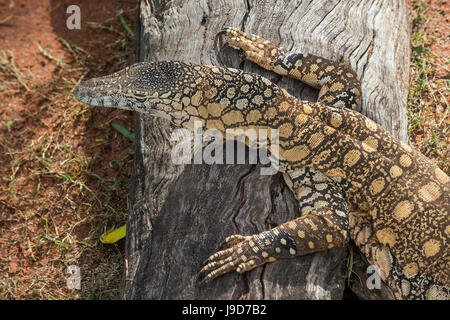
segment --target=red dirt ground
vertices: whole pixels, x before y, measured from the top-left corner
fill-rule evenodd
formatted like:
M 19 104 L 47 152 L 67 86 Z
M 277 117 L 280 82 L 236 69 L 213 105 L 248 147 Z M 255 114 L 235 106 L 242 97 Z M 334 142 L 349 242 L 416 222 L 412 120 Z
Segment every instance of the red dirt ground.
M 133 40 L 121 23 L 117 15 L 117 9 L 123 9 L 123 18 L 134 32 L 136 1 L 102 0 L 93 1 L 69 0 L 0 0 L 0 261 L 0 299 L 118 299 L 123 266 L 123 241 L 117 245 L 107 246 L 100 244 L 98 240 L 103 231 L 125 222 L 128 209 L 127 200 L 132 159 L 132 147 L 129 141 L 111 128 L 111 123 L 115 122 L 126 128 L 133 128 L 134 115 L 128 112 L 83 106 L 74 99 L 71 91 L 81 79 L 112 73 L 134 62 Z M 430 57 L 434 68 L 431 81 L 448 81 L 448 68 L 449 2 L 431 0 L 429 6 L 430 18 L 427 22 L 426 31 L 429 35 L 427 46 L 440 55 Z M 82 274 L 82 290 L 69 290 L 66 285 L 66 267 L 72 264 L 80 266 Z M 78 4 L 81 9 L 81 30 L 70 30 L 66 28 L 67 5 Z M 412 143 L 419 145 L 429 134 L 425 125 L 413 135 Z M 441 106 L 428 111 L 431 117 L 448 107 L 448 90 Z
M 450 78 L 449 59 L 450 53 L 449 46 L 450 24 L 450 0 L 430 0 L 428 1 L 409 1 L 412 6 L 412 23 L 413 27 L 412 42 L 413 54 L 411 64 L 411 76 L 410 97 L 408 102 L 410 121 L 410 143 L 419 149 L 426 156 L 437 163 L 446 173 L 450 174 L 449 148 L 450 138 L 449 130 L 450 126 L 449 101 L 450 95 L 449 84 Z M 420 54 L 421 50 L 413 50 L 425 48 L 426 52 Z
M 116 9 L 124 9 L 123 17 L 133 31 L 137 3 L 133 1 L 114 1 L 0 0 L 0 56 L 2 60 L 0 76 L 0 141 L 2 148 L 0 155 L 0 251 L 0 299 L 17 299 L 116 298 L 118 290 L 118 283 L 104 291 L 97 288 L 102 279 L 93 275 L 94 270 L 103 267 L 104 276 L 120 278 L 122 261 L 108 261 L 111 256 L 120 257 L 120 247 L 105 247 L 98 244 L 98 238 L 102 231 L 123 220 L 127 211 L 127 192 L 131 166 L 131 149 L 128 141 L 111 129 L 110 123 L 115 122 L 126 128 L 132 128 L 134 116 L 130 112 L 104 110 L 82 106 L 71 96 L 71 91 L 80 79 L 111 73 L 134 62 L 133 42 L 116 15 Z M 84 291 L 67 290 L 65 268 L 69 264 L 82 265 Z M 69 30 L 66 26 L 66 7 L 77 3 L 81 10 L 81 30 Z M 101 216 L 109 212 L 106 219 Z

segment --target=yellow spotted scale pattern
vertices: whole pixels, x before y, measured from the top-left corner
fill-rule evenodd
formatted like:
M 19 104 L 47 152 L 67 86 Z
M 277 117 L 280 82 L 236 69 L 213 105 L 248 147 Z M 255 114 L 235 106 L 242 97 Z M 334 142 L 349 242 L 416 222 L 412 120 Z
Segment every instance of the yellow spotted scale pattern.
M 121 108 L 146 113 L 167 119 L 178 127 L 193 128 L 194 121 L 201 121 L 205 129 L 216 129 L 224 133 L 228 129 L 279 129 L 280 167 L 286 182 L 298 201 L 301 212 L 298 218 L 256 235 L 233 235 L 224 240 L 229 247 L 210 256 L 201 271 L 207 281 L 235 270 L 241 274 L 266 263 L 346 245 L 352 239 L 370 263 L 378 266 L 381 278 L 388 286 L 397 299 L 449 299 L 449 269 L 448 244 L 450 230 L 448 217 L 450 181 L 448 176 L 420 153 L 397 139 L 370 119 L 360 114 L 360 81 L 355 73 L 346 62 L 337 63 L 317 56 L 289 52 L 259 37 L 247 34 L 235 28 L 226 28 L 217 35 L 243 54 L 245 58 L 273 72 L 299 80 L 319 89 L 318 101 L 314 103 L 299 100 L 263 77 L 236 69 L 171 61 L 138 63 L 111 75 L 86 81 L 75 88 L 74 95 L 79 101 L 96 106 Z

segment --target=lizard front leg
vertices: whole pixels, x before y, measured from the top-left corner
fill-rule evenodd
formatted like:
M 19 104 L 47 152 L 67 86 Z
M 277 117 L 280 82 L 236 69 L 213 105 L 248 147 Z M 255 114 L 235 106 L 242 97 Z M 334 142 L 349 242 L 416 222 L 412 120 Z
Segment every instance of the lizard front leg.
M 322 207 L 296 219 L 283 224 L 273 229 L 252 236 L 233 235 L 225 239 L 225 243 L 231 246 L 231 247 L 214 254 L 207 259 L 201 273 L 206 275 L 203 281 L 208 281 L 217 277 L 235 270 L 240 274 L 255 268 L 269 262 L 273 262 L 279 259 L 286 258 L 290 258 L 328 249 L 338 246 L 342 246 L 346 243 L 347 237 L 347 231 L 339 228 L 339 223 L 336 222 L 336 216 L 330 208 Z
M 283 224 L 273 229 L 252 236 L 233 235 L 225 239 L 224 243 L 231 246 L 210 256 L 200 274 L 206 274 L 204 281 L 210 280 L 229 272 L 235 270 L 240 274 L 269 262 L 284 258 L 290 258 L 328 249 L 337 246 L 343 246 L 348 238 L 348 211 L 341 187 L 319 172 L 312 172 L 308 170 L 303 169 L 284 174 L 284 178 L 300 204 L 303 216 Z
M 255 35 L 248 34 L 238 29 L 229 27 L 217 33 L 217 37 L 224 36 L 231 47 L 242 50 L 246 59 L 253 62 L 266 69 L 281 75 L 290 77 L 301 81 L 319 90 L 318 101 L 328 106 L 343 108 L 347 108 L 358 111 L 360 110 L 360 81 L 357 75 L 352 69 L 346 61 L 338 62 L 310 54 L 306 54 L 294 52 L 287 52 L 287 50 Z

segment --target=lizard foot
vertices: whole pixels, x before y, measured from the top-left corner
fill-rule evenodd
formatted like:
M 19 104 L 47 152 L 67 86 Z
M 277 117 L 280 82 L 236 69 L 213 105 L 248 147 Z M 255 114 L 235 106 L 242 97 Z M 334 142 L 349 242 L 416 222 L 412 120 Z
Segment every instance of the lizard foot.
M 234 235 L 227 237 L 220 246 L 227 245 L 232 247 L 219 251 L 212 255 L 204 262 L 204 266 L 200 272 L 200 274 L 206 274 L 206 275 L 202 282 L 208 281 L 235 270 L 239 274 L 246 272 L 267 262 L 271 262 L 277 259 L 270 257 L 268 253 L 261 250 L 261 246 L 257 243 L 262 240 L 257 239 L 257 236 L 251 236 Z
M 254 35 L 248 34 L 236 28 L 229 27 L 217 32 L 216 39 L 221 36 L 224 36 L 229 46 L 243 51 L 244 58 L 255 63 L 271 71 L 275 66 L 280 57 L 282 57 L 286 52 L 286 50 L 264 39 Z
M 255 268 L 269 262 L 273 262 L 280 258 L 292 256 L 296 254 L 296 248 L 294 240 L 281 230 L 276 230 L 272 229 L 253 236 L 234 235 L 230 236 L 225 239 L 224 244 L 231 246 L 212 255 L 204 262 L 204 266 L 200 272 L 200 275 L 206 275 L 201 282 L 206 282 L 225 274 L 235 270 L 239 275 Z

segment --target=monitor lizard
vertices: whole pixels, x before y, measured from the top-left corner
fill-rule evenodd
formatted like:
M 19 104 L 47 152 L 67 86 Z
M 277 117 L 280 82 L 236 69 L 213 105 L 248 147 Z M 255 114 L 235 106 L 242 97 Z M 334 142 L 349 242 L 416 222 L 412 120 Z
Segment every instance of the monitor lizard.
M 346 62 L 336 62 L 314 55 L 289 52 L 258 36 L 247 34 L 235 28 L 225 28 L 216 35 L 223 37 L 230 46 L 239 50 L 244 58 L 278 74 L 294 78 L 320 90 L 317 103 L 297 99 L 262 76 L 231 68 L 170 61 L 137 63 L 111 75 L 87 80 L 75 88 L 74 95 L 80 102 L 95 106 L 112 107 L 138 111 L 167 119 L 176 126 L 192 129 L 195 121 L 201 121 L 205 129 L 215 129 L 224 134 L 227 129 L 277 129 L 279 133 L 280 169 L 286 182 L 298 201 L 301 212 L 298 218 L 256 235 L 231 235 L 224 240 L 229 247 L 210 256 L 205 262 L 201 273 L 207 281 L 235 270 L 240 274 L 269 262 L 347 245 L 352 239 L 370 263 L 378 267 L 379 275 L 392 291 L 396 299 L 449 299 L 449 272 L 448 243 L 450 228 L 448 220 L 450 179 L 445 173 L 418 151 L 397 139 L 372 120 L 359 113 L 361 92 L 359 78 Z

